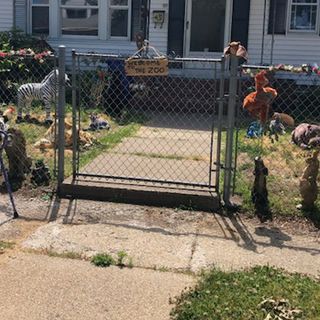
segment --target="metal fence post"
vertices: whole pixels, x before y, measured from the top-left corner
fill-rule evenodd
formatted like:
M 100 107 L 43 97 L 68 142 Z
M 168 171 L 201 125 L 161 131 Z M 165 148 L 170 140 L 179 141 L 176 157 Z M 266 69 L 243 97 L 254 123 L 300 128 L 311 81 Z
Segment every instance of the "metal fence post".
M 77 154 L 76 155 L 77 149 L 78 136 L 77 129 L 77 121 L 76 117 L 77 107 L 76 105 L 77 101 L 77 85 L 76 80 L 77 82 L 76 73 L 76 51 L 72 49 L 72 134 L 73 138 L 72 161 L 72 167 L 73 179 L 75 179 L 76 175 L 76 168 L 77 168 L 76 164 Z
M 225 206 L 230 206 L 232 205 L 230 200 L 232 175 L 233 149 L 234 136 L 235 120 L 236 102 L 237 96 L 237 78 L 238 62 L 238 58 L 234 55 L 230 55 L 231 64 L 230 68 L 229 91 L 228 111 L 227 122 L 227 133 L 226 142 L 225 165 L 224 183 L 223 190 L 223 198 Z
M 221 156 L 222 134 L 222 130 L 223 124 L 222 126 L 223 117 L 224 95 L 225 70 L 225 58 L 226 57 L 222 56 L 221 63 L 220 67 L 221 67 L 219 91 L 218 115 L 217 131 L 217 142 L 216 169 L 216 188 L 219 193 L 220 189 L 220 180 L 221 160 Z
M 62 184 L 64 180 L 64 160 L 65 138 L 65 125 L 64 121 L 65 117 L 65 53 L 66 49 L 65 46 L 59 46 L 59 65 L 58 72 L 59 70 L 58 77 L 58 194 Z

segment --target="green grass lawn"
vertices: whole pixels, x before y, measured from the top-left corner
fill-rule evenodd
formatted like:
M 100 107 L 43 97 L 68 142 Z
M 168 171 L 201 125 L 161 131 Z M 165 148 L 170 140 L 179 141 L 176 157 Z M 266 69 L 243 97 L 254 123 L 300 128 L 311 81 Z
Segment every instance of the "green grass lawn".
M 308 277 L 296 274 L 289 274 L 284 271 L 265 266 L 266 267 L 256 267 L 246 271 L 224 272 L 214 269 L 203 274 L 195 287 L 184 292 L 178 297 L 173 300 L 174 307 L 171 313 L 171 319 L 178 320 L 281 320 L 293 320 L 297 319 L 314 320 L 320 320 L 320 283 Z

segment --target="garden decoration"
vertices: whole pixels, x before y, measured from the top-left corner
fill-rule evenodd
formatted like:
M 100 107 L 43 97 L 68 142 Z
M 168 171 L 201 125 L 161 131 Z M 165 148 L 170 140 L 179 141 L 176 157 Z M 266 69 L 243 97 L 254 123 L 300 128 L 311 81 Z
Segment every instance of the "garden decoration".
M 306 123 L 302 123 L 297 127 L 293 130 L 291 138 L 293 143 L 300 147 L 301 149 L 306 150 L 314 149 L 312 156 L 306 159 L 306 166 L 304 170 L 302 175 L 299 180 L 299 189 L 302 200 L 301 204 L 296 207 L 299 209 L 309 209 L 313 207 L 318 195 L 317 179 L 319 168 L 319 163 L 318 156 L 320 152 L 319 150 L 320 144 L 320 126 Z
M 57 147 L 58 137 L 56 132 L 55 123 L 53 123 L 47 131 L 42 139 L 41 139 L 34 144 L 34 147 L 44 150 L 47 149 L 51 149 Z M 82 130 L 77 129 L 78 135 L 78 144 L 84 148 L 88 148 L 93 145 L 95 138 L 88 132 Z M 65 147 L 69 148 L 73 146 L 73 141 L 72 122 L 66 118 L 64 122 L 65 126 Z
M 48 167 L 49 166 L 46 166 L 43 160 L 38 160 L 35 162 L 35 166 L 31 171 L 31 181 L 34 185 L 39 186 L 44 185 L 48 186 L 51 179 L 50 171 Z
M 255 177 L 253 187 L 251 193 L 251 198 L 255 208 L 255 213 L 262 223 L 268 220 L 272 220 L 272 214 L 269 207 L 268 193 L 267 188 L 266 178 L 268 175 L 268 170 L 265 166 L 263 160 L 259 157 L 254 158 L 255 166 L 253 173 Z
M 283 135 L 286 133 L 285 128 L 282 122 L 281 121 L 281 116 L 277 113 L 274 114 L 274 119 L 270 121 L 269 130 L 269 136 L 273 144 L 275 138 L 276 141 L 280 140 L 279 139 L 279 135 Z M 274 140 L 273 137 L 273 135 L 274 136 Z
M 260 121 L 255 121 L 251 123 L 250 122 L 249 128 L 248 126 L 246 137 L 249 138 L 258 138 L 262 136 L 263 136 L 263 128 L 259 122 Z
M 267 87 L 269 81 L 266 76 L 267 72 L 264 70 L 260 72 L 255 76 L 255 85 L 256 91 L 248 94 L 244 99 L 243 108 L 248 111 L 251 116 L 259 120 L 263 126 L 266 123 L 270 108 L 272 102 L 277 95 L 277 91 L 271 87 Z
M 13 128 L 9 128 L 8 121 L 12 118 L 15 111 L 14 107 L 10 106 L 2 113 L 0 113 L 0 130 L 8 135 L 6 144 L 1 147 L 5 149 L 8 158 L 9 164 L 9 176 L 12 181 L 14 181 L 14 189 L 18 188 L 22 182 L 25 178 L 25 174 L 30 172 L 31 162 L 31 158 L 27 157 L 26 148 L 26 141 L 24 136 L 21 130 Z
M 320 152 L 319 150 L 315 150 L 312 156 L 306 159 L 306 163 L 307 165 L 304 170 L 299 182 L 299 188 L 302 199 L 302 203 L 296 207 L 299 209 L 312 209 L 316 200 L 317 200 L 318 194 L 317 178 L 319 170 L 319 163 L 318 156 Z
M 58 92 L 58 80 L 59 72 L 57 68 L 48 74 L 42 81 L 41 83 L 29 83 L 21 85 L 18 89 L 18 113 L 16 121 L 18 124 L 24 121 L 31 122 L 31 118 L 30 113 L 31 105 L 33 100 L 39 100 L 44 102 L 46 115 L 45 120 L 45 124 L 52 124 L 53 122 L 51 115 L 51 105 L 57 96 Z M 22 115 L 22 111 L 24 107 L 27 109 L 25 118 L 23 119 Z M 70 81 L 68 76 L 65 73 L 65 81 L 67 85 Z
M 13 189 L 18 189 L 21 185 L 23 180 L 25 180 L 25 174 L 30 173 L 30 169 L 32 164 L 31 158 L 27 156 L 26 145 L 26 140 L 22 131 L 18 129 L 14 128 L 9 128 L 7 131 L 8 135 L 12 137 L 12 141 L 4 147 L 8 158 L 9 166 L 9 177 L 10 177 Z
M 7 147 L 10 142 L 11 144 L 11 138 L 7 131 L 1 130 L 0 131 L 1 142 L 0 145 L 0 163 L 1 171 L 5 181 L 5 183 L 9 196 L 13 211 L 13 218 L 18 218 L 19 216 L 17 211 L 16 208 L 12 193 L 12 191 L 7 170 L 4 165 L 3 158 L 3 150 Z
M 306 123 L 302 123 L 293 130 L 291 137 L 292 143 L 296 144 L 296 145 L 305 150 L 307 149 L 311 149 L 314 147 L 318 146 L 317 143 L 319 142 L 320 134 L 320 126 L 318 125 L 310 124 Z
M 111 127 L 109 123 L 105 120 L 99 117 L 97 113 L 91 113 L 90 116 L 90 122 L 91 120 L 89 127 L 84 131 L 88 130 L 95 131 L 104 129 L 109 130 L 111 129 Z

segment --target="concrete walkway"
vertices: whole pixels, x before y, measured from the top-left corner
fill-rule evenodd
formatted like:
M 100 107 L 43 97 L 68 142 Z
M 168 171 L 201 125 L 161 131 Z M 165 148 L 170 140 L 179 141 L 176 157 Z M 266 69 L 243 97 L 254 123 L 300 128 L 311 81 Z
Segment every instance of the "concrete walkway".
M 142 126 L 135 136 L 126 138 L 117 146 L 110 151 L 101 154 L 82 169 L 80 169 L 80 173 L 84 174 L 149 179 L 165 181 L 175 181 L 202 184 L 209 184 L 210 160 L 211 132 L 210 127 L 205 130 L 182 129 L 172 128 L 159 128 L 151 126 Z M 214 175 L 210 177 L 214 182 Z

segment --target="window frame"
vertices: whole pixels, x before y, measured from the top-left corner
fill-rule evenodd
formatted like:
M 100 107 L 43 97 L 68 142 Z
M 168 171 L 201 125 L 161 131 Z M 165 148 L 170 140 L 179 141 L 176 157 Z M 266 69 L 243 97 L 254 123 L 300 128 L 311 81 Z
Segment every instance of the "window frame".
M 287 32 L 292 33 L 315 33 L 317 34 L 318 33 L 319 25 L 319 11 L 320 7 L 319 4 L 319 0 L 316 0 L 316 3 L 305 3 L 307 2 L 301 3 L 297 3 L 293 2 L 296 0 L 289 0 L 289 4 L 290 6 L 288 11 L 287 24 Z M 315 25 L 314 29 L 310 30 L 306 29 L 292 29 L 291 26 L 291 21 L 293 9 L 293 6 L 307 6 L 305 5 L 312 7 L 316 7 L 316 18 Z
M 112 5 L 111 2 L 113 0 L 109 0 L 108 2 L 108 6 L 107 10 L 108 14 L 107 15 L 109 19 L 108 19 L 107 23 L 108 27 L 107 28 L 107 32 L 109 39 L 114 40 L 127 40 L 131 41 L 131 28 L 132 16 L 131 18 L 132 12 L 132 0 L 127 0 L 129 4 L 125 5 Z M 128 10 L 128 18 L 127 23 L 128 21 L 127 30 L 127 35 L 126 37 L 120 36 L 112 36 L 111 33 L 111 11 L 113 10 Z
M 128 5 L 111 5 L 111 0 L 98 0 L 98 6 L 80 6 L 62 5 L 60 0 L 49 0 L 49 4 L 33 4 L 33 0 L 28 0 L 28 23 L 27 30 L 30 35 L 32 32 L 32 9 L 34 6 L 49 7 L 49 31 L 48 38 L 55 39 L 95 39 L 104 41 L 109 40 L 119 40 L 132 42 L 131 36 L 132 26 L 131 27 L 132 19 L 132 0 L 128 0 Z M 82 8 L 87 9 L 89 8 L 98 9 L 98 35 L 74 35 L 62 34 L 61 8 Z M 116 36 L 111 36 L 111 9 L 119 9 L 128 10 L 128 22 L 127 35 L 126 37 Z
M 28 27 L 27 29 L 29 34 L 37 36 L 39 36 L 42 34 L 40 33 L 33 33 L 33 8 L 36 7 L 47 7 L 49 11 L 49 16 L 48 27 L 49 31 L 47 35 L 46 33 L 45 36 L 50 36 L 50 8 L 51 0 L 48 0 L 48 4 L 35 4 L 34 5 L 33 0 L 29 0 L 29 9 L 30 7 L 29 13 L 29 17 L 28 21 L 29 21 Z

